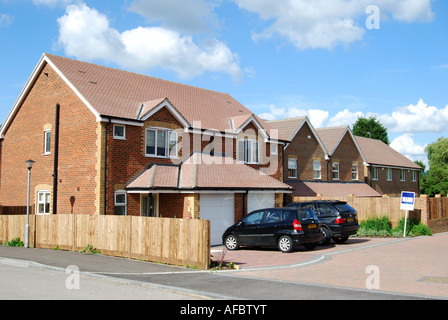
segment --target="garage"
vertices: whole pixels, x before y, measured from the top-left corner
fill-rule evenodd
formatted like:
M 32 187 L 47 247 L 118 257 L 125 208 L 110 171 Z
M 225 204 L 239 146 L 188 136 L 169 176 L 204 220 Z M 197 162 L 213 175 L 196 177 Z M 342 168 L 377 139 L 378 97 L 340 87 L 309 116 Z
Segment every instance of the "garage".
M 211 223 L 211 245 L 222 245 L 222 235 L 228 227 L 232 226 L 235 223 L 234 219 L 234 193 L 228 194 L 200 194 L 200 218 L 204 220 L 209 220 Z
M 249 193 L 248 198 L 248 213 L 252 212 L 259 209 L 267 208 L 271 208 L 275 207 L 275 193 Z

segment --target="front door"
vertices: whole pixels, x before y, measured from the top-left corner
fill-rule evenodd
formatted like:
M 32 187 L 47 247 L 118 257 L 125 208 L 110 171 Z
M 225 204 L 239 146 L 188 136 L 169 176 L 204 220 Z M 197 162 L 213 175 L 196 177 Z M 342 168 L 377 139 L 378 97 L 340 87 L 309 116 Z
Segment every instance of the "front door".
M 149 194 L 147 195 L 143 195 L 142 198 L 142 216 L 147 217 L 155 217 L 154 202 L 154 198 L 153 194 Z

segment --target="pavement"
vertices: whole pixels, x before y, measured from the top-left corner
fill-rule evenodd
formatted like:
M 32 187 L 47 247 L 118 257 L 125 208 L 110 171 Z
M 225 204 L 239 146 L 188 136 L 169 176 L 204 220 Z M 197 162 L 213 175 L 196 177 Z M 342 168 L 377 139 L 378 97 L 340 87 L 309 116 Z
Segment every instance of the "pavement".
M 350 238 L 346 244 L 318 247 L 314 250 L 299 249 L 293 253 L 285 254 L 273 249 L 246 249 L 235 251 L 228 251 L 221 247 L 212 247 L 212 256 L 216 259 L 235 263 L 241 269 L 230 271 L 205 271 L 105 256 L 53 250 L 0 247 L 0 264 L 14 265 L 22 267 L 65 271 L 68 266 L 77 266 L 81 273 L 93 275 L 154 283 L 158 285 L 204 295 L 212 299 L 255 298 L 262 298 L 263 290 L 257 290 L 258 281 L 264 281 L 263 285 L 268 292 L 290 287 L 291 292 L 298 292 L 299 285 L 303 288 L 326 288 L 325 295 L 331 292 L 339 298 L 350 297 L 355 290 L 358 298 L 381 298 L 388 299 L 393 295 L 398 299 L 416 298 L 421 299 L 441 299 L 448 300 L 448 233 L 426 237 L 400 239 L 386 238 Z M 238 295 L 232 295 L 235 286 L 235 282 L 251 288 L 251 294 L 240 291 Z M 319 297 L 318 293 L 308 290 L 300 297 L 311 298 Z

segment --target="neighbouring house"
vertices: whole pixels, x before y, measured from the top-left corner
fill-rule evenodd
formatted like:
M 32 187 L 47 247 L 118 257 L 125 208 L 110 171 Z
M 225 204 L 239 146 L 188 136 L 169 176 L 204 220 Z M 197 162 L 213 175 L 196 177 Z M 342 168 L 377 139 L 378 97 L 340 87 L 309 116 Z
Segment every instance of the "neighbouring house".
M 419 193 L 419 166 L 387 145 L 378 140 L 356 137 L 348 126 L 314 129 L 310 122 L 305 116 L 301 118 L 267 121 L 271 127 L 278 129 L 281 135 L 290 141 L 284 148 L 284 182 L 292 186 L 294 190 L 291 196 L 306 197 L 313 197 L 320 195 L 327 197 L 345 197 L 352 195 L 359 197 L 376 197 L 384 195 L 400 195 L 402 191 L 411 191 Z
M 394 196 L 400 196 L 402 191 L 406 191 L 415 192 L 418 196 L 420 193 L 420 187 L 419 174 L 423 169 L 418 165 L 383 142 L 382 141 L 356 136 L 356 140 L 363 153 L 366 160 L 369 165 L 366 169 L 365 174 L 365 182 L 379 193 Z
M 0 189 L 0 203 L 2 209 L 26 207 L 27 174 L 26 159 L 35 160 L 35 165 L 31 171 L 31 191 L 30 202 L 36 214 L 68 214 L 127 215 L 174 218 L 209 219 L 212 227 L 211 234 L 212 244 L 218 244 L 223 231 L 250 211 L 265 207 L 282 206 L 283 195 L 291 192 L 293 188 L 283 183 L 282 148 L 288 141 L 266 122 L 260 119 L 229 95 L 137 74 L 44 53 L 1 128 Z

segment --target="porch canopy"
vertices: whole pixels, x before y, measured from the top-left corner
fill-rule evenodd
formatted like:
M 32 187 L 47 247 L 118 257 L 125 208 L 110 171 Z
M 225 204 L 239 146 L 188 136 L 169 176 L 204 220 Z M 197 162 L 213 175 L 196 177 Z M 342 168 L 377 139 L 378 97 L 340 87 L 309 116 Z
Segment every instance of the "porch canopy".
M 181 165 L 153 164 L 149 166 L 135 178 L 127 184 L 126 190 L 131 193 L 152 193 L 173 191 L 176 192 L 192 192 L 204 190 L 213 191 L 263 191 L 279 193 L 292 193 L 292 187 L 258 170 L 252 168 L 244 164 L 236 162 L 233 158 L 218 156 L 213 156 L 199 153 L 195 153 Z

